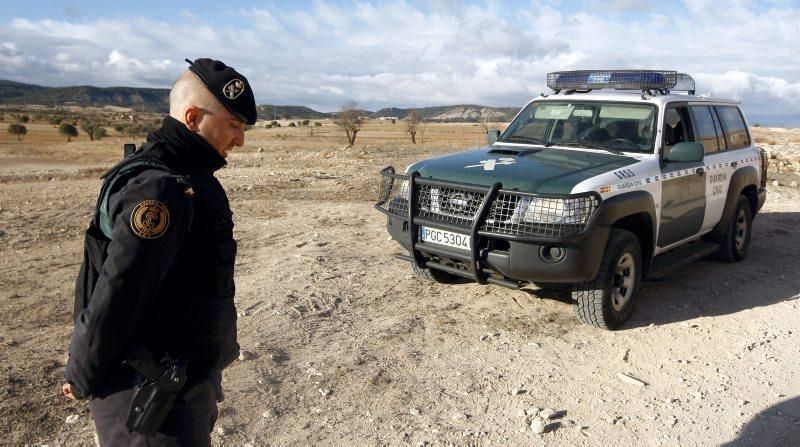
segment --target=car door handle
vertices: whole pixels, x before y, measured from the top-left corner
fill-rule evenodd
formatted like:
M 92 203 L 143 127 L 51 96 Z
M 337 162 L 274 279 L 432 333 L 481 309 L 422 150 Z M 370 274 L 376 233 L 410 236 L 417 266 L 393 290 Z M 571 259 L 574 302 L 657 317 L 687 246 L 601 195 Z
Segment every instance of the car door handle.
M 706 173 L 705 172 L 704 168 L 700 167 L 702 168 L 697 168 L 696 173 L 697 175 L 702 176 Z

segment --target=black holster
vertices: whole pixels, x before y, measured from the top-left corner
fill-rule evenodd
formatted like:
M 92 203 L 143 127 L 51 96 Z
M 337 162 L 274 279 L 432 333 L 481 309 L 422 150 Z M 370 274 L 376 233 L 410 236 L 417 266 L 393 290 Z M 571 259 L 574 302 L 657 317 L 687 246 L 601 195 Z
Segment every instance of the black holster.
M 157 433 L 187 379 L 186 371 L 187 361 L 183 359 L 175 359 L 165 356 L 160 362 L 156 362 L 148 351 L 142 348 L 137 348 L 131 356 L 123 362 L 138 372 L 144 379 L 134 387 L 133 397 L 125 426 L 130 430 L 152 436 Z

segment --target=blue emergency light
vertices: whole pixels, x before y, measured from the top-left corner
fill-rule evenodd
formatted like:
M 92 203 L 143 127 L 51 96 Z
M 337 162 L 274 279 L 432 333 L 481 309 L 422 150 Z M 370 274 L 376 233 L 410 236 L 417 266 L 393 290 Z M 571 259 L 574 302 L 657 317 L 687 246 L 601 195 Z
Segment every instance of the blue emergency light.
M 564 90 L 590 90 L 601 89 L 634 90 L 668 92 L 672 89 L 682 90 L 694 95 L 694 80 L 688 75 L 674 71 L 660 70 L 581 70 L 577 71 L 566 71 L 547 73 L 547 86 L 557 92 Z

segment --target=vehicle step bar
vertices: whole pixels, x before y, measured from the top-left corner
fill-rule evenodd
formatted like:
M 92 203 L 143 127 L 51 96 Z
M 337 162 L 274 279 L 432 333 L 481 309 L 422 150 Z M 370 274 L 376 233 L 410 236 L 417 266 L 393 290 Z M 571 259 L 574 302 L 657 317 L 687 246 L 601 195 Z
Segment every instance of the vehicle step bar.
M 470 272 L 428 261 L 424 268 L 434 268 L 448 273 L 475 281 L 476 277 Z M 522 283 L 519 282 L 496 278 L 488 275 L 489 271 L 484 268 L 482 272 L 486 274 L 485 280 L 487 283 L 517 290 L 522 287 Z M 413 263 L 414 259 L 410 255 L 398 253 L 393 256 L 398 259 Z
M 720 248 L 719 244 L 710 242 L 698 241 L 677 248 L 661 254 L 655 257 L 647 275 L 647 279 L 652 279 L 661 278 L 679 268 L 696 260 L 717 252 Z

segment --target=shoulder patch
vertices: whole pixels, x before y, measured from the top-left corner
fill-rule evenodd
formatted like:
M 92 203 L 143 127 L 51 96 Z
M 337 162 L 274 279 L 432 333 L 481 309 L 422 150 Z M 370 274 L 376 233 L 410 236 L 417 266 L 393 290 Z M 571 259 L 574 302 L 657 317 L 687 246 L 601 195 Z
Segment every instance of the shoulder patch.
M 162 202 L 155 200 L 143 200 L 136 205 L 131 214 L 131 228 L 137 236 L 143 239 L 155 239 L 161 237 L 167 230 L 169 223 L 169 212 L 166 206 Z

